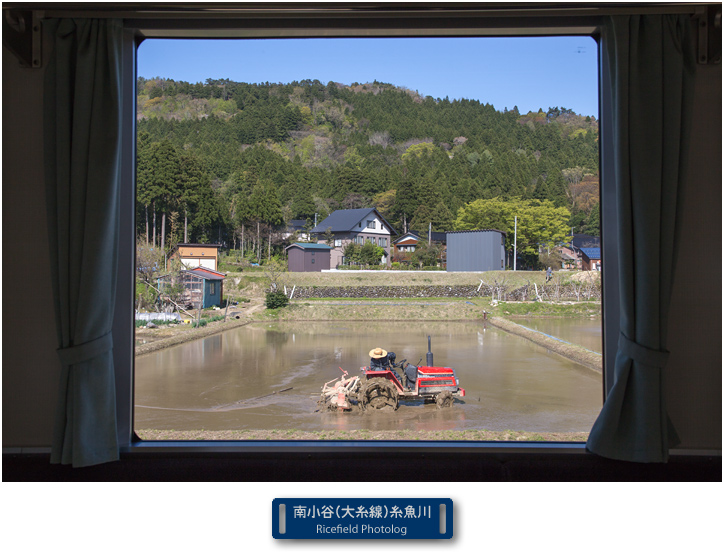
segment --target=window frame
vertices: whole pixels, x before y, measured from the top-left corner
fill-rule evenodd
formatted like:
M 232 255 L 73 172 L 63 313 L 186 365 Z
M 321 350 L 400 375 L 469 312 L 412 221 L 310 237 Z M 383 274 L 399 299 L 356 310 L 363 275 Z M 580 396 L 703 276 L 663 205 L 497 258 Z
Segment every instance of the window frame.
M 615 344 L 607 344 L 607 340 L 616 340 L 618 332 L 617 281 L 605 282 L 606 277 L 617 278 L 616 237 L 614 224 L 615 192 L 612 181 L 611 110 L 605 91 L 612 87 L 603 42 L 603 16 L 611 14 L 611 10 L 596 8 L 585 9 L 525 8 L 518 10 L 509 6 L 505 8 L 451 10 L 442 12 L 432 10 L 422 14 L 415 10 L 400 13 L 382 8 L 362 18 L 352 9 L 344 13 L 320 7 L 318 20 L 307 10 L 250 8 L 248 17 L 240 17 L 241 9 L 232 17 L 220 17 L 214 9 L 204 13 L 146 16 L 141 11 L 128 13 L 124 22 L 123 71 L 123 107 L 121 193 L 121 230 L 119 234 L 119 275 L 113 331 L 116 380 L 118 440 L 121 451 L 134 453 L 199 451 L 208 452 L 319 452 L 342 451 L 366 452 L 403 451 L 448 452 L 455 450 L 479 452 L 550 453 L 585 453 L 585 444 L 576 442 L 418 442 L 384 441 L 325 442 L 271 441 L 142 441 L 135 435 L 133 426 L 135 358 L 133 318 L 135 251 L 136 67 L 137 48 L 145 38 L 243 38 L 362 37 L 399 37 L 580 36 L 593 38 L 598 44 L 599 88 L 599 155 L 602 256 L 608 262 L 603 274 L 602 298 L 604 361 L 602 391 L 603 399 L 612 385 Z M 665 10 L 659 5 L 653 13 L 693 13 L 693 8 L 675 7 Z M 55 15 L 49 11 L 47 15 L 69 17 L 68 11 Z M 645 9 L 639 6 L 631 10 L 641 14 Z M 114 17 L 114 13 L 102 12 L 102 17 Z

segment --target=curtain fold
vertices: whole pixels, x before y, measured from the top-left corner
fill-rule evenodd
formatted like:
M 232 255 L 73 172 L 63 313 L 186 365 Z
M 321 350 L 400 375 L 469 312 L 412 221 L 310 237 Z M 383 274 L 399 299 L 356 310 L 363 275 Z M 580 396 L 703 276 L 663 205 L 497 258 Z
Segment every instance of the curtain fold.
M 620 336 L 614 368 L 614 383 L 586 443 L 589 451 L 609 458 L 640 462 L 667 462 L 669 448 L 679 442 L 666 410 L 663 372 L 668 354 L 665 349 L 668 317 L 677 245 L 677 207 L 684 181 L 692 107 L 695 62 L 690 16 L 617 16 L 612 18 L 604 31 L 613 89 L 603 95 L 611 95 L 617 216 L 620 306 Z
M 72 464 L 75 468 L 116 460 L 119 456 L 116 423 L 116 402 L 111 329 L 113 321 L 117 273 L 120 177 L 121 61 L 122 24 L 116 20 L 60 19 L 46 22 L 53 37 L 54 47 L 46 72 L 44 91 L 45 172 L 52 275 L 61 368 L 60 387 L 50 463 Z

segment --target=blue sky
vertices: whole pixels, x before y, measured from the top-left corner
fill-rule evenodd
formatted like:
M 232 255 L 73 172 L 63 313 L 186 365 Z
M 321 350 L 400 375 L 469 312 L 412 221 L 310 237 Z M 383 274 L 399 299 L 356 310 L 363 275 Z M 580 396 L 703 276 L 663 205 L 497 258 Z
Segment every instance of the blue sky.
M 330 81 L 347 84 L 377 80 L 414 90 L 425 96 L 475 99 L 501 110 L 517 106 L 522 113 L 555 106 L 567 107 L 582 115 L 598 116 L 597 81 L 597 44 L 589 37 L 548 37 L 542 38 L 477 38 L 301 39 L 207 40 L 154 39 L 143 41 L 138 52 L 138 75 L 147 78 L 160 77 L 191 82 L 203 82 L 208 78 L 228 78 L 235 81 L 254 83 L 266 82 L 287 83 L 295 80 L 316 79 L 325 84 Z

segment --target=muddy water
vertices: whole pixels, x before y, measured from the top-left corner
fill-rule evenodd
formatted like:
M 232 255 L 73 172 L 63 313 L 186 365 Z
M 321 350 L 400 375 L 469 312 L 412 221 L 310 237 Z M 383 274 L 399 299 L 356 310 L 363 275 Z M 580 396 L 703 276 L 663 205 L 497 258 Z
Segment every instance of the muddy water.
M 601 316 L 588 318 L 520 318 L 512 319 L 515 323 L 572 343 L 602 354 L 602 329 Z
M 589 430 L 601 407 L 601 378 L 589 370 L 514 335 L 473 323 L 435 323 L 427 326 L 408 323 L 369 325 L 353 323 L 306 323 L 291 325 L 252 325 L 136 358 L 135 428 L 139 429 L 226 430 L 256 429 L 297 430 L 440 430 L 473 429 L 568 432 Z M 317 396 L 323 383 L 339 375 L 341 367 L 352 374 L 369 362 L 368 351 L 378 345 L 414 363 L 425 360 L 428 334 L 432 335 L 434 365 L 454 367 L 467 396 L 457 400 L 451 409 L 438 410 L 435 405 L 418 403 L 402 404 L 396 413 L 330 414 L 315 413 Z

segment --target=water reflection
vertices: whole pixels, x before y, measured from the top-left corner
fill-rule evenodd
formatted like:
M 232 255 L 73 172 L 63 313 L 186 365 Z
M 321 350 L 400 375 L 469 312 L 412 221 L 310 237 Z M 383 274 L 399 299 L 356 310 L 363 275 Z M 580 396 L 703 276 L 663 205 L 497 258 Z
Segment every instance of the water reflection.
M 573 432 L 589 430 L 601 407 L 601 377 L 528 341 L 496 329 L 483 329 L 479 323 L 432 323 L 428 325 L 392 322 L 375 324 L 341 323 L 309 323 L 271 326 L 252 325 L 137 358 L 136 363 L 135 427 L 141 429 L 216 430 L 262 429 L 339 430 L 439 430 L 472 429 Z M 467 394 L 450 409 L 438 410 L 434 405 L 402 404 L 395 414 L 315 414 L 317 396 L 323 383 L 341 374 L 339 368 L 355 373 L 369 361 L 368 350 L 380 346 L 413 363 L 424 362 L 428 334 L 432 336 L 435 365 L 454 367 Z

